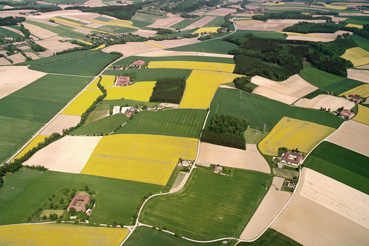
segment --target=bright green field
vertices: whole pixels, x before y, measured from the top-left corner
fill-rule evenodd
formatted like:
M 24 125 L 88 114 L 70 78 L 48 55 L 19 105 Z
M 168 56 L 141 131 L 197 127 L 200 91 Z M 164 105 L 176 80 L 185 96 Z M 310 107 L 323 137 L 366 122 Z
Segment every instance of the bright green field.
M 40 59 L 32 60 L 21 63 L 19 64 L 22 65 L 42 65 L 59 62 L 76 59 L 79 58 L 87 57 L 89 56 L 97 53 L 97 51 L 85 50 L 81 50 L 83 51 L 78 51 L 70 52 L 62 54 L 52 56 Z
M 124 245 L 127 246 L 138 246 L 136 245 L 143 246 L 204 246 L 204 244 L 192 242 L 161 231 L 152 228 L 144 227 L 138 227 L 134 232 L 129 238 Z M 205 244 L 211 246 L 223 246 L 231 245 L 231 243 L 223 243 L 223 241 L 212 243 Z M 229 241 L 224 241 L 227 242 Z
M 111 223 L 114 221 L 121 222 L 128 225 L 141 198 L 150 191 L 154 192 L 158 192 L 160 187 L 155 185 L 109 178 L 78 174 L 72 174 L 50 171 L 42 172 L 23 168 L 17 172 L 7 176 L 4 185 L 0 190 L 0 225 L 18 223 L 23 223 L 27 221 L 27 217 L 48 200 L 48 198 L 57 193 L 63 188 L 70 188 L 83 189 L 87 184 L 89 189 L 96 192 L 96 206 L 90 219 L 92 222 L 105 223 Z
M 238 244 L 238 245 L 247 246 L 297 246 L 302 245 L 292 239 L 278 232 L 273 229 L 268 229 L 259 239 L 254 242 L 250 243 L 247 243 L 243 242 Z
M 136 73 L 136 75 L 135 82 L 144 81 L 155 81 L 159 79 L 166 78 L 183 78 L 186 80 L 189 76 L 191 74 L 192 70 L 182 69 L 131 69 L 129 70 L 107 70 L 102 74 L 105 75 L 118 75 L 116 76 L 122 75 L 126 73 L 130 74 L 131 73 Z
M 19 35 L 19 34 L 7 29 L 3 28 L 0 27 L 0 36 L 7 36 L 7 37 L 9 36 L 15 38 L 21 38 L 24 36 Z M 14 26 L 10 26 L 8 27 L 12 27 Z
M 217 16 L 216 18 L 204 25 L 202 26 L 205 27 L 220 27 L 224 22 L 224 17 L 222 16 Z
M 202 52 L 215 53 L 224 54 L 228 54 L 228 51 L 233 49 L 237 49 L 238 47 L 237 45 L 224 41 L 223 42 L 220 38 L 215 40 L 204 41 L 199 43 L 182 46 L 168 49 L 168 50 L 179 51 L 187 51 Z
M 226 63 L 233 64 L 235 63 L 233 58 L 214 57 L 198 56 L 177 56 L 157 57 L 146 57 L 136 56 L 132 56 L 118 61 L 113 65 L 128 65 L 137 60 L 143 60 L 147 62 L 150 61 L 190 61 L 209 62 Z
M 85 38 L 86 35 L 83 34 L 78 32 L 73 32 L 74 28 L 66 26 L 61 25 L 57 26 L 52 26 L 47 24 L 34 21 L 27 20 L 26 23 L 32 24 L 40 27 L 58 34 L 59 35 L 65 37 L 76 39 L 81 39 Z
M 344 79 L 334 84 L 329 85 L 323 88 L 324 89 L 332 92 L 338 95 L 356 87 L 366 84 L 366 83 L 359 81 L 351 79 L 344 78 Z
M 173 28 L 178 29 L 176 28 L 181 29 L 182 29 L 197 21 L 203 17 L 197 17 L 199 18 L 188 19 L 182 20 L 182 21 L 171 26 L 169 27 Z
M 50 62 L 50 60 L 39 59 L 37 64 L 43 63 L 45 64 L 37 65 L 31 65 L 30 67 L 31 69 L 49 73 L 65 74 L 87 76 L 92 76 L 96 75 L 107 65 L 113 61 L 118 58 L 118 55 L 108 54 L 98 51 L 90 51 L 86 56 L 80 57 L 70 58 L 67 60 L 61 60 L 54 62 Z M 72 57 L 72 54 L 69 56 Z
M 112 132 L 118 127 L 128 120 L 128 119 L 125 115 L 121 114 L 117 114 L 115 115 L 109 116 L 99 120 L 91 123 L 87 125 L 84 125 L 77 129 L 72 132 L 71 131 L 71 135 L 94 135 L 99 134 L 99 135 L 111 133 Z
M 0 99 L 0 147 L 0 163 L 6 159 L 30 139 L 32 135 L 36 132 L 58 112 L 80 91 L 86 86 L 90 79 L 86 78 L 65 76 L 47 75 L 4 98 Z
M 368 170 L 369 157 L 365 156 L 342 147 L 329 142 L 322 142 L 309 156 L 304 163 L 305 166 L 319 172 L 345 184 L 350 186 L 367 194 L 369 194 L 369 168 Z
M 235 169 L 231 176 L 223 176 L 215 173 L 211 170 L 207 170 L 203 168 L 197 168 L 194 171 L 184 191 L 179 194 L 155 197 L 146 204 L 142 212 L 140 222 L 161 226 L 166 226 L 170 231 L 181 232 L 184 236 L 199 240 L 208 240 L 225 237 L 238 237 L 248 222 L 266 193 L 265 186 L 267 180 L 270 180 L 270 176 L 264 173 Z
M 369 18 L 366 16 L 341 16 L 344 17 L 349 18 L 344 21 L 344 22 L 352 24 L 356 24 L 361 25 L 369 24 Z
M 200 134 L 207 112 L 208 111 L 203 110 L 187 109 L 172 109 L 159 112 L 147 111 L 141 112 L 134 116 L 132 120 L 130 121 L 124 126 L 117 131 L 116 134 L 146 134 L 163 135 L 194 138 L 199 138 Z

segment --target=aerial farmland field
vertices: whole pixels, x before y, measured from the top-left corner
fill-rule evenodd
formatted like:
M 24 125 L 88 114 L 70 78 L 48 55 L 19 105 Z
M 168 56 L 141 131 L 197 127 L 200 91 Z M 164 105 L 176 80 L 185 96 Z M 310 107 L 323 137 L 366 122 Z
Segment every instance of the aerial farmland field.
M 136 74 L 135 82 L 150 81 L 155 81 L 159 79 L 166 78 L 182 78 L 186 79 L 190 76 L 191 72 L 191 70 L 183 69 L 171 69 L 159 68 L 157 69 L 132 69 L 123 71 L 119 70 L 105 70 L 103 74 L 106 75 L 114 75 L 119 76 L 125 74 L 137 73 Z
M 151 68 L 167 68 L 188 69 L 192 69 L 214 71 L 223 72 L 227 72 L 232 73 L 234 69 L 235 66 L 233 64 L 219 63 L 206 62 L 186 61 L 151 61 L 148 67 Z
M 116 77 L 115 76 L 103 75 L 102 77 L 101 75 L 101 81 L 100 78 L 100 77 L 96 78 L 93 83 L 90 84 L 87 89 L 99 89 L 97 85 L 99 81 L 100 81 L 100 84 L 105 87 L 113 86 L 115 82 Z
M 104 100 L 128 99 L 132 100 L 143 101 L 148 102 L 152 94 L 152 92 L 156 82 L 154 81 L 146 81 L 144 82 L 136 83 L 130 86 L 126 87 L 110 87 L 106 88 L 107 92 L 107 96 Z
M 79 116 L 83 114 L 90 106 L 102 93 L 100 90 L 85 90 L 62 111 L 62 114 L 69 115 L 75 115 Z
M 358 113 L 353 120 L 357 121 L 364 124 L 369 125 L 369 108 L 366 107 L 361 105 L 358 105 Z

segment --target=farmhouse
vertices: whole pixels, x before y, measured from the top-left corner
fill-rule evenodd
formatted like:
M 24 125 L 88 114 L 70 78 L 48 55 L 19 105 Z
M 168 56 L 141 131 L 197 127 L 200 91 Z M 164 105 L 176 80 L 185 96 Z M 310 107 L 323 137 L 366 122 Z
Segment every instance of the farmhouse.
M 131 107 L 123 107 L 122 106 L 121 111 L 122 114 L 126 114 L 127 110 L 128 112 Z
M 354 113 L 349 110 L 342 110 L 340 113 L 341 117 L 345 119 L 350 119 L 354 117 L 355 115 L 355 113 Z
M 142 60 L 138 60 L 134 62 L 130 65 L 132 66 L 136 66 L 140 67 L 144 65 L 145 63 L 146 62 Z
M 114 106 L 113 111 L 112 115 L 113 114 L 114 115 L 119 113 L 120 111 L 120 106 Z
M 360 102 L 364 101 L 364 98 L 361 97 L 355 94 L 350 94 L 348 98 L 346 98 L 350 101 L 352 101 L 356 103 L 360 103 Z
M 129 86 L 130 82 L 130 77 L 121 76 L 117 76 L 119 77 L 117 78 L 115 86 Z
M 281 162 L 294 167 L 298 167 L 300 165 L 303 158 L 303 154 L 291 151 L 287 151 L 286 153 L 282 154 Z
M 85 205 L 89 203 L 90 199 L 89 196 L 76 195 L 72 200 L 70 204 L 67 209 L 68 212 L 71 209 L 69 208 L 73 208 L 77 211 L 85 211 L 86 209 Z
M 216 173 L 221 173 L 223 170 L 224 169 L 220 166 L 215 166 L 214 171 Z

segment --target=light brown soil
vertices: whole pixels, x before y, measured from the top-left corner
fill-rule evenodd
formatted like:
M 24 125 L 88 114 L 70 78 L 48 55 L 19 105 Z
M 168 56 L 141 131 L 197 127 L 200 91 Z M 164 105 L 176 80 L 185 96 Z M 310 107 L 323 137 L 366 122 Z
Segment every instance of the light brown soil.
M 156 31 L 151 30 L 147 30 L 139 29 L 138 31 L 134 32 L 134 34 L 144 37 L 149 38 L 147 37 L 152 37 L 156 35 Z
M 179 104 L 167 103 L 161 103 L 158 105 L 165 107 L 174 108 L 178 108 L 179 106 Z
M 347 69 L 348 75 L 347 77 L 351 79 L 358 80 L 367 83 L 369 83 L 369 71 L 365 70 L 351 69 Z
M 148 27 L 155 28 L 168 28 L 173 25 L 182 21 L 185 19 L 179 16 L 174 16 L 172 17 L 160 19 L 157 19 L 154 23 L 148 26 Z
M 100 141 L 101 137 L 93 137 L 71 136 L 66 136 L 61 139 L 51 144 L 37 152 L 28 160 L 23 164 L 32 166 L 33 165 L 40 165 L 44 166 L 50 170 L 63 172 L 74 173 L 80 173 L 99 141 Z
M 252 93 L 266 97 L 274 100 L 282 102 L 287 104 L 291 104 L 297 100 L 297 98 L 282 94 L 282 93 L 277 92 L 265 87 L 260 86 L 256 88 L 255 88 Z
M 9 59 L 13 61 L 13 64 L 24 62 L 26 59 L 20 52 L 18 53 L 7 57 L 9 58 Z
M 274 176 L 272 185 L 264 198 L 254 214 L 242 233 L 240 239 L 246 240 L 250 240 L 256 238 L 272 221 L 275 217 L 281 210 L 288 200 L 291 197 L 292 193 L 284 191 L 277 190 L 277 187 L 279 190 L 285 178 L 275 177 Z
M 109 46 L 101 50 L 104 52 L 109 53 L 115 51 L 119 52 L 123 54 L 123 57 L 126 57 L 143 53 L 147 52 L 152 51 L 160 50 L 160 48 L 156 47 L 155 46 L 140 42 L 129 42 L 125 44 L 118 44 Z
M 80 116 L 65 115 L 61 114 L 59 114 L 41 133 L 41 135 L 46 135 L 48 136 L 55 132 L 61 134 L 63 133 L 63 129 L 66 129 L 75 126 L 80 122 L 81 118 Z
M 53 32 L 43 28 L 37 26 L 32 24 L 27 23 L 23 23 L 25 27 L 25 28 L 29 29 L 30 32 L 34 35 L 42 39 L 45 39 L 50 37 L 57 36 L 57 34 Z
M 61 42 L 57 40 L 63 39 L 61 37 L 57 36 L 54 37 L 38 41 L 35 42 L 48 50 L 46 51 L 54 53 L 69 49 L 77 47 L 79 47 L 80 46 L 67 42 Z
M 224 8 L 220 8 L 218 9 L 212 10 L 206 13 L 206 15 L 223 16 L 227 15 L 228 14 L 232 14 L 236 12 L 236 9 Z
M 28 10 L 25 9 L 21 10 L 12 10 L 0 11 L 0 17 L 2 18 L 11 16 L 15 17 L 16 16 L 20 17 L 24 17 L 24 15 L 19 14 L 19 12 L 28 13 L 32 11 L 35 11 L 33 10 Z
M 299 22 L 304 21 L 318 23 L 323 23 L 326 21 L 322 20 L 308 20 L 292 19 L 270 20 L 272 19 L 269 20 L 265 22 L 260 21 L 252 22 L 238 22 L 236 23 L 237 29 L 244 30 L 258 30 L 277 31 L 281 31 L 285 28 L 289 26 L 291 26 Z
M 291 202 L 273 224 L 272 228 L 304 245 L 366 245 L 369 240 L 368 226 L 364 227 L 355 221 L 356 215 L 364 212 L 362 220 L 366 220 L 366 225 L 369 220 L 368 216 L 369 212 L 367 211 L 369 207 L 367 194 L 362 193 L 358 198 L 356 196 L 359 192 L 337 181 L 308 169 L 304 167 L 300 187 Z M 350 218 L 346 217 L 335 211 L 337 207 L 349 214 Z M 355 201 L 350 199 L 352 198 L 351 192 L 355 193 Z M 364 210 L 355 211 L 358 207 Z
M 33 59 L 38 59 L 39 58 L 35 53 L 31 52 L 25 52 L 25 55 Z
M 185 45 L 197 43 L 202 42 L 196 39 L 198 38 L 190 38 L 188 39 L 184 39 L 172 40 L 168 40 L 158 41 L 150 40 L 151 43 L 154 43 L 163 46 L 167 48 L 171 48 Z
M 0 65 L 11 65 L 11 64 L 8 60 L 3 57 L 0 57 Z
M 294 104 L 296 106 L 308 108 L 320 109 L 322 107 L 327 109 L 331 109 L 331 111 L 337 110 L 338 108 L 343 107 L 346 109 L 350 109 L 355 106 L 355 103 L 340 97 L 336 97 L 331 95 L 319 95 L 312 99 L 310 99 L 302 98 Z
M 253 170 L 266 173 L 270 173 L 270 169 L 268 164 L 259 152 L 255 144 L 246 144 L 246 150 L 244 150 L 217 145 L 206 143 L 201 143 L 199 157 L 197 163 L 199 165 L 206 166 L 210 166 L 210 164 L 218 164 L 222 166 L 244 169 Z
M 367 141 L 369 138 L 369 126 L 352 120 L 344 122 L 339 129 L 326 139 L 329 141 L 336 144 L 364 155 L 369 156 L 369 150 Z
M 334 33 L 311 33 L 307 34 L 312 36 L 308 36 L 303 34 L 300 35 L 296 34 L 288 34 L 287 40 L 301 40 L 317 42 L 328 42 L 333 41 L 338 37 L 336 36 L 341 35 L 345 33 L 352 34 L 352 32 L 339 30 L 340 31 L 338 31 Z

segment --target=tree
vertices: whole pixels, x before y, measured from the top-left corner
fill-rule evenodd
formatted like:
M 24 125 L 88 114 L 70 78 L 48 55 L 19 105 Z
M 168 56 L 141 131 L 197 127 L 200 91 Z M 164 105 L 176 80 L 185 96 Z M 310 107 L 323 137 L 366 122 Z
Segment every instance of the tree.
M 76 209 L 72 207 L 69 209 L 69 212 L 70 216 L 74 216 L 76 213 Z

